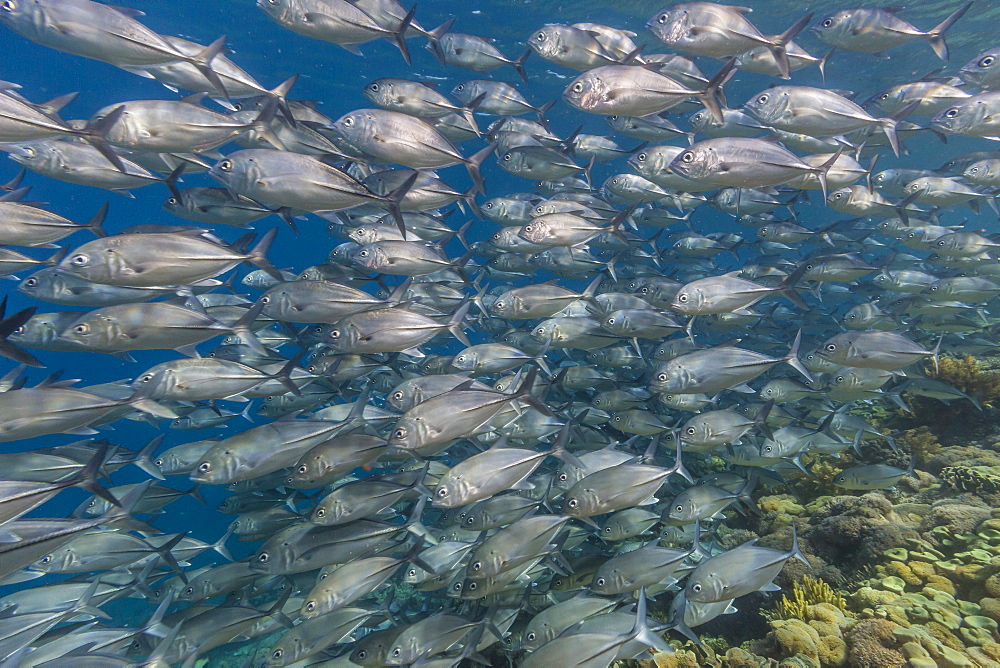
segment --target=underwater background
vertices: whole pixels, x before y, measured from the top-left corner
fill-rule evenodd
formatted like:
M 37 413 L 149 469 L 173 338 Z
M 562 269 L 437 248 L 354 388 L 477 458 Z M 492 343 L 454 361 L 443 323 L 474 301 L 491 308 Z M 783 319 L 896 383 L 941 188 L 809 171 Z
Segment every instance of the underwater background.
M 1000 666 L 1000 374 L 994 302 L 988 302 L 983 332 L 946 337 L 938 369 L 928 360 L 919 367 L 977 401 L 904 395 L 909 413 L 885 397 L 856 403 L 848 410 L 895 439 L 898 452 L 881 439 L 866 438 L 839 458 L 805 453 L 800 462 L 812 473 L 797 479 L 794 492 L 764 483 L 752 496 L 761 514 L 727 512 L 730 521 L 718 524 L 717 546 L 727 550 L 758 536 L 761 545 L 786 551 L 793 523 L 812 568 L 791 559 L 777 580 L 782 591 L 755 593 L 737 600 L 737 611 L 697 628 L 703 647 L 673 633 L 666 636 L 677 651 L 618 663 L 622 665 L 783 667 Z M 360 93 L 365 84 L 380 77 L 403 77 L 438 84 L 441 93 L 478 74 L 454 67 L 442 68 L 420 39 L 411 39 L 412 67 L 405 64 L 392 44 L 381 39 L 361 46 L 363 56 L 286 31 L 248 1 L 145 0 L 129 5 L 145 13 L 144 23 L 159 32 L 207 44 L 224 33 L 231 58 L 268 88 L 298 74 L 294 99 L 319 101 L 318 109 L 331 118 L 371 105 Z M 544 24 L 591 22 L 634 31 L 651 52 L 664 50 L 644 26 L 662 2 L 502 0 L 452 2 L 423 0 L 415 14 L 426 28 L 455 17 L 454 30 L 495 38 L 495 46 L 511 58 L 521 53 L 530 34 Z M 916 80 L 944 66 L 946 76 L 996 43 L 1000 3 L 979 0 L 947 35 L 951 61 L 942 63 L 921 39 L 879 56 L 838 50 L 826 65 L 825 77 L 813 66 L 793 73 L 794 84 L 855 92 L 859 101 L 892 85 Z M 80 91 L 63 116 L 82 116 L 124 100 L 178 98 L 156 81 L 137 77 L 107 64 L 51 50 L 3 30 L 0 79 L 18 82 L 24 95 L 35 101 Z M 71 220 L 84 221 L 110 200 L 106 231 L 111 235 L 132 224 L 179 224 L 161 205 L 170 194 L 160 185 L 136 189 L 131 198 L 29 174 L 30 197 Z M 132 363 L 99 353 L 38 352 L 47 369 L 29 369 L 29 386 L 56 370 L 87 385 L 131 379 L 152 365 L 178 357 L 173 351 L 138 351 Z M 148 520 L 164 533 L 181 532 L 211 544 L 225 534 L 234 517 L 213 510 L 229 493 L 223 485 L 203 485 L 195 496 L 182 496 Z M 326 232 L 327 222 L 311 216 L 293 233 L 274 217 L 257 224 L 257 231 L 282 226 L 268 257 L 277 268 L 295 271 L 324 262 L 338 240 Z M 995 150 L 995 141 L 922 132 L 906 139 L 903 156 L 882 155 L 876 168 L 932 169 L 965 152 Z M 199 438 L 226 437 L 250 425 L 238 417 L 223 428 L 190 432 L 155 427 L 142 420 L 117 420 L 97 436 L 135 451 L 163 432 L 162 450 Z M 532 56 L 527 62 L 528 82 L 522 84 L 511 67 L 494 71 L 489 77 L 511 83 L 535 106 L 557 99 L 576 74 Z M 766 33 L 776 33 L 808 13 L 825 14 L 855 6 L 849 2 L 775 2 L 752 2 L 750 19 Z M 890 464 L 905 469 L 912 455 L 916 471 L 891 488 L 852 492 L 833 485 L 835 475 L 853 464 Z M 260 665 L 279 632 L 225 645 L 199 658 L 195 666 Z M 601 116 L 582 114 L 560 101 L 546 115 L 553 133 L 564 138 L 582 124 L 584 134 L 611 134 Z M 441 594 L 420 592 L 393 579 L 395 601 L 417 617 L 452 605 Z M 754 235 L 729 214 L 702 205 L 691 219 L 697 232 Z M 799 224 L 815 231 L 844 218 L 813 192 L 797 206 Z M 913 25 L 928 27 L 938 23 L 963 3 L 921 1 L 906 6 L 902 14 Z M 532 183 L 503 171 L 490 158 L 483 168 L 488 197 L 531 189 Z M 139 625 L 156 607 L 136 596 L 101 606 L 118 624 Z M 942 214 L 943 223 L 998 234 L 997 217 L 986 208 L 980 213 L 952 209 Z M 729 106 L 736 108 L 763 88 L 761 76 L 738 74 L 724 87 Z M 66 517 L 89 495 L 71 488 L 32 514 L 39 517 Z M 64 445 L 80 437 L 56 434 L 0 444 L 0 454 Z M 697 478 L 729 468 L 720 456 L 698 455 L 685 462 Z M 33 304 L 11 280 L 0 283 L 10 313 Z M 594 165 L 590 179 L 595 185 L 626 169 L 623 158 Z M 496 646 L 485 653 L 492 665 L 518 666 L 524 655 Z M 488 241 L 498 227 L 478 219 L 464 235 L 469 243 Z M 473 182 L 460 166 L 440 172 L 456 190 L 465 191 Z M 149 479 L 137 467 L 124 467 L 112 475 L 115 486 Z M 226 544 L 236 560 L 252 555 L 261 543 L 231 540 Z M 740 269 L 748 260 L 725 254 L 715 258 L 718 274 Z M 184 174 L 182 187 L 216 185 L 206 174 Z M 494 341 L 499 337 L 473 325 L 467 333 L 473 344 Z M 0 597 L 39 585 L 40 579 L 0 586 Z M 21 167 L 0 159 L 0 184 L 14 179 Z M 210 550 L 191 560 L 194 568 L 225 561 Z M 796 41 L 816 55 L 827 48 L 805 33 Z M 231 242 L 245 231 L 218 225 L 212 231 Z M 583 292 L 590 277 L 559 281 L 561 285 Z M 184 491 L 192 485 L 184 476 L 168 478 L 164 484 Z M 453 355 L 464 347 L 452 339 L 434 350 Z M 450 258 L 465 251 L 455 239 L 446 248 Z M 0 376 L 17 367 L 13 361 L 0 358 Z M 668 622 L 666 607 L 652 605 L 654 617 Z M 704 72 L 715 73 L 718 64 L 703 58 Z M 543 271 L 530 280 L 538 283 L 555 277 Z M 748 335 L 738 328 L 718 341 Z M 813 329 L 810 347 L 826 338 Z M 48 303 L 45 311 L 76 310 Z M 831 319 L 827 334 L 841 330 Z

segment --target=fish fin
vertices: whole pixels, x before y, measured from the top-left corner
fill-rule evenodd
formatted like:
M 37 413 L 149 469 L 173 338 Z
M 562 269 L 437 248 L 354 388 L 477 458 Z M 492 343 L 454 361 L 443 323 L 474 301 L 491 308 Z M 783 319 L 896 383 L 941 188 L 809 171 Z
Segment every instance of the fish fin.
M 159 480 L 165 479 L 159 466 L 153 463 L 152 457 L 156 450 L 162 442 L 165 436 L 164 434 L 159 434 L 148 442 L 133 458 L 132 463 L 151 476 Z
M 944 34 L 956 21 L 962 17 L 973 4 L 972 0 L 970 0 L 927 33 L 927 38 L 936 55 L 943 61 L 947 61 L 949 58 L 948 48 L 944 38 Z
M 790 69 L 786 50 L 787 46 L 794 38 L 812 19 L 814 13 L 809 13 L 794 24 L 781 34 L 775 37 L 767 47 L 774 57 L 774 58 L 782 79 L 790 79 Z
M 455 20 L 453 17 L 427 33 L 428 45 L 427 45 L 442 66 L 447 66 L 445 57 L 439 42 L 441 37 L 448 33 Z
M 782 360 L 791 366 L 810 382 L 814 382 L 813 378 L 805 367 L 801 363 L 798 358 L 798 354 L 801 341 L 801 329 L 797 334 L 788 353 Z
M 0 356 L 8 358 L 25 365 L 41 368 L 45 366 L 29 352 L 7 341 L 7 337 L 28 321 L 36 313 L 37 307 L 32 306 L 0 320 Z M 5 295 L 0 305 L 0 314 L 3 313 L 7 299 Z
M 407 13 L 396 29 L 392 31 L 391 36 L 392 41 L 400 51 L 407 65 L 411 65 L 411 59 L 408 47 L 405 40 L 406 32 L 410 28 L 416 9 L 415 4 Z
M 533 51 L 529 48 L 516 59 L 510 63 L 511 65 L 516 71 L 524 83 L 528 84 L 528 78 L 523 66 L 523 64 Z

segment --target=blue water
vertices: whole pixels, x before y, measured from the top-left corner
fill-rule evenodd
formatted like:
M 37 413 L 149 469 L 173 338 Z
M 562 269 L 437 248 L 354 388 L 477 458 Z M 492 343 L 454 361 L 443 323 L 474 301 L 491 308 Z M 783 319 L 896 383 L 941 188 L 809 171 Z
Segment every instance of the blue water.
M 320 101 L 319 111 L 334 119 L 353 109 L 371 106 L 359 91 L 365 83 L 379 77 L 394 76 L 436 82 L 446 94 L 456 83 L 483 75 L 456 68 L 443 68 L 423 46 L 424 39 L 410 38 L 413 67 L 406 65 L 393 45 L 382 40 L 360 46 L 366 55 L 359 58 L 334 45 L 311 40 L 279 27 L 248 1 L 152 0 L 127 4 L 147 13 L 143 21 L 159 33 L 175 35 L 206 44 L 226 34 L 231 58 L 268 88 L 296 74 L 301 75 L 291 97 Z M 77 90 L 80 96 L 62 112 L 65 118 L 87 118 L 100 107 L 130 99 L 176 99 L 176 95 L 153 80 L 140 78 L 106 64 L 56 52 L 0 29 L 0 78 L 21 84 L 23 95 L 37 102 Z M 642 25 L 660 6 L 660 2 L 544 2 L 539 0 L 462 2 L 424 0 L 415 15 L 427 29 L 455 16 L 454 30 L 497 38 L 496 46 L 512 59 L 524 51 L 524 40 L 542 24 L 587 21 L 634 30 L 653 52 L 662 50 Z M 47 202 L 49 208 L 73 220 L 86 221 L 104 201 L 112 202 L 105 229 L 111 234 L 133 224 L 186 224 L 160 209 L 168 191 L 158 184 L 134 190 L 134 199 L 91 188 L 63 183 L 29 173 L 24 183 L 32 186 L 31 199 Z M 941 65 L 926 44 L 917 40 L 878 60 L 862 54 L 837 53 L 828 65 L 825 85 L 815 67 L 796 72 L 794 83 L 851 90 L 862 100 L 892 84 L 914 80 Z M 82 378 L 84 385 L 129 378 L 174 354 L 139 351 L 134 364 L 99 354 L 38 353 L 48 369 L 28 371 L 32 384 L 53 370 L 64 369 L 64 378 Z M 311 216 L 297 236 L 283 226 L 269 256 L 277 267 L 299 270 L 325 261 L 328 251 L 339 242 L 325 233 L 326 222 Z M 952 68 L 962 65 L 991 43 L 996 28 L 988 16 L 999 11 L 1000 3 L 981 0 L 949 35 Z M 207 511 L 191 498 L 182 498 L 154 520 L 163 531 L 189 531 L 192 536 L 213 543 L 234 517 Z M 524 86 L 510 67 L 497 70 L 491 76 L 514 83 L 536 106 L 557 98 L 575 74 L 531 56 L 525 65 L 531 80 Z M 896 160 L 883 152 L 878 168 L 916 166 L 931 167 L 968 150 L 983 150 L 982 142 L 950 138 L 946 146 L 928 133 L 906 142 L 912 154 Z M 753 20 L 764 33 L 780 33 L 810 6 L 825 9 L 852 7 L 850 2 L 827 3 L 755 2 Z M 548 115 L 555 133 L 565 137 L 582 122 L 584 133 L 611 134 L 601 117 L 582 114 L 559 102 Z M 126 448 L 137 449 L 159 432 L 146 423 L 121 421 L 101 435 Z M 502 172 L 491 158 L 483 169 L 489 196 L 530 190 L 533 183 Z M 919 2 L 904 13 L 917 26 L 927 29 L 960 4 L 956 2 Z M 734 225 L 729 216 L 703 205 L 692 218 L 698 231 L 752 232 Z M 764 77 L 738 74 L 725 90 L 731 107 L 737 107 L 760 90 Z M 75 441 L 70 435 L 0 444 L 0 451 L 18 451 Z M 834 211 L 815 205 L 801 207 L 801 221 L 814 228 L 839 217 Z M 69 512 L 84 495 L 71 489 L 45 508 L 55 514 Z M 11 281 L 0 283 L 0 290 L 10 296 L 9 313 L 32 304 Z M 195 432 L 168 431 L 163 448 L 214 434 L 212 429 Z M 440 171 L 443 178 L 460 191 L 470 186 L 465 170 L 459 166 Z M 594 184 L 626 168 L 623 159 L 594 168 Z M 470 241 L 483 240 L 496 230 L 494 223 L 477 221 L 468 235 Z M 114 475 L 115 484 L 141 481 L 145 476 L 129 466 Z M 822 55 L 827 48 L 805 33 L 796 41 L 814 55 Z M 10 161 L 0 159 L 0 183 L 13 178 L 20 168 Z M 216 185 L 206 175 L 185 175 L 183 186 Z M 210 509 L 225 495 L 221 486 L 203 490 Z M 231 242 L 245 231 L 219 226 L 213 231 Z M 249 426 L 238 419 L 214 433 L 224 436 Z M 255 548 L 255 544 L 229 543 L 237 559 Z M 259 233 L 282 223 L 271 217 L 256 225 Z M 709 76 L 719 67 L 715 61 L 698 61 Z M 88 240 L 84 232 L 67 240 L 73 247 Z M 166 483 L 185 490 L 189 483 L 174 477 Z M 0 375 L 14 367 L 10 361 L 0 358 Z M 448 246 L 453 258 L 462 252 L 457 245 Z M 58 305 L 44 304 L 43 310 L 64 310 Z M 212 554 L 201 557 L 198 564 L 218 558 Z

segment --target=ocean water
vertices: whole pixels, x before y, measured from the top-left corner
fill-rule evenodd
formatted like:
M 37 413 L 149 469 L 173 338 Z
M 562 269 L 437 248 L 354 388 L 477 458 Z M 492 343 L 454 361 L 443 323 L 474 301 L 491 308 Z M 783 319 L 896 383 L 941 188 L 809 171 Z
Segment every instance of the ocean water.
M 558 99 L 577 73 L 546 62 L 533 53 L 525 65 L 530 81 L 522 84 L 511 67 L 484 75 L 454 67 L 442 67 L 416 36 L 409 40 L 413 63 L 409 67 L 392 44 L 383 40 L 361 45 L 363 56 L 286 31 L 247 0 L 147 0 L 127 5 L 145 12 L 144 23 L 158 32 L 207 44 L 225 34 L 230 58 L 268 88 L 299 74 L 291 98 L 318 101 L 317 109 L 334 120 L 350 110 L 372 106 L 361 94 L 362 86 L 378 77 L 403 77 L 436 84 L 444 94 L 460 81 L 484 77 L 513 83 L 535 106 Z M 660 2 L 503 0 L 456 2 L 424 0 L 415 16 L 428 29 L 454 17 L 454 30 L 494 38 L 496 47 L 512 59 L 523 52 L 531 32 L 546 24 L 592 22 L 634 31 L 648 52 L 666 51 L 643 25 L 661 6 Z M 80 94 L 61 114 L 66 118 L 85 118 L 106 105 L 137 99 L 177 99 L 177 95 L 153 80 L 141 78 L 107 64 L 54 51 L 0 28 L 0 79 L 17 82 L 23 95 L 36 102 L 74 91 Z M 892 85 L 913 81 L 944 66 L 946 76 L 995 43 L 1000 3 L 978 0 L 947 36 L 952 59 L 942 64 L 922 39 L 877 56 L 839 51 L 828 62 L 824 79 L 814 66 L 795 72 L 791 83 L 849 91 L 860 101 Z M 161 208 L 168 189 L 157 184 L 134 190 L 131 198 L 92 188 L 64 183 L 29 173 L 30 197 L 71 220 L 86 221 L 105 202 L 111 202 L 105 229 L 111 234 L 135 224 L 184 224 Z M 138 351 L 132 363 L 101 354 L 36 351 L 47 369 L 28 369 L 29 386 L 55 370 L 86 385 L 130 379 L 155 364 L 178 356 L 172 351 Z M 296 235 L 273 216 L 254 225 L 258 233 L 279 226 L 278 237 L 269 256 L 275 266 L 296 271 L 321 262 L 339 241 L 326 233 L 326 222 L 310 215 Z M 233 517 L 213 510 L 227 494 L 223 485 L 201 487 L 206 505 L 184 496 L 150 520 L 162 532 L 185 532 L 210 544 L 225 532 Z M 876 168 L 934 168 L 949 158 L 971 151 L 993 150 L 996 142 L 949 136 L 946 143 L 928 131 L 906 140 L 907 153 L 897 158 L 884 151 Z M 165 434 L 162 448 L 215 435 L 225 437 L 251 426 L 239 417 L 220 430 L 176 431 L 138 421 L 120 420 L 97 436 L 134 451 L 159 434 Z M 852 7 L 852 2 L 750 2 L 752 21 L 766 34 L 777 34 L 808 12 L 821 14 Z M 563 138 L 581 126 L 584 134 L 612 134 L 601 116 L 580 113 L 559 100 L 547 115 L 553 132 Z M 939 434 L 944 445 L 988 441 L 999 423 L 992 406 L 972 424 L 948 424 Z M 753 239 L 753 231 L 736 224 L 731 216 L 703 205 L 692 219 L 697 232 L 733 232 Z M 810 200 L 797 204 L 799 224 L 816 230 L 846 217 L 824 206 L 818 191 L 810 191 Z M 919 28 L 930 28 L 962 4 L 957 1 L 910 4 L 901 15 Z M 532 183 L 503 172 L 491 157 L 483 167 L 488 197 L 531 189 Z M 729 107 L 737 108 L 774 80 L 738 72 L 724 90 Z M 0 444 L 0 453 L 20 452 L 73 442 L 80 437 L 59 434 Z M 71 488 L 31 516 L 54 517 L 67 516 L 87 494 Z M 238 665 L 247 660 L 240 647 L 262 646 L 259 640 L 227 646 L 206 656 L 208 666 Z M 153 608 L 138 598 L 108 606 L 123 623 L 138 624 Z M 756 598 L 742 606 L 744 627 L 762 635 L 771 631 L 752 607 L 766 605 Z M 16 281 L 0 282 L 0 291 L 9 297 L 8 314 L 36 303 L 16 291 Z M 623 159 L 595 165 L 591 176 L 595 185 L 627 169 Z M 464 168 L 455 165 L 438 173 L 459 191 L 472 185 Z M 498 227 L 489 221 L 475 221 L 466 236 L 470 242 L 486 241 Z M 149 477 L 134 467 L 125 467 L 113 475 L 114 485 L 142 481 Z M 971 228 L 998 233 L 997 220 L 985 206 Z M 796 41 L 814 55 L 822 55 L 828 48 L 806 32 Z M 228 545 L 237 560 L 252 554 L 260 544 L 230 541 Z M 729 256 L 716 258 L 718 273 L 739 269 L 747 260 Z M 14 162 L 0 159 L 0 183 L 9 181 L 21 170 Z M 216 185 L 206 174 L 184 175 L 182 186 Z M 0 595 L 60 579 L 50 578 L 0 587 Z M 950 209 L 943 224 L 961 225 L 971 211 Z M 217 225 L 212 231 L 230 242 L 245 231 Z M 701 58 L 696 61 L 710 77 L 722 62 Z M 472 328 L 469 334 L 474 344 L 494 340 L 488 333 Z M 211 551 L 194 560 L 195 567 L 222 561 Z M 182 491 L 192 485 L 184 477 L 170 478 L 165 483 Z M 465 252 L 456 240 L 445 248 L 453 259 Z M 453 354 L 463 346 L 451 340 L 437 351 Z M 562 280 L 561 284 L 581 291 L 588 280 Z M 0 358 L 0 376 L 16 367 L 12 361 Z M 85 241 L 85 232 L 67 240 L 71 248 Z M 60 305 L 39 304 L 46 311 L 74 310 Z M 554 277 L 542 271 L 532 280 L 540 282 Z M 716 621 L 712 633 L 722 635 L 724 625 Z M 429 605 L 441 606 L 441 599 L 428 597 Z M 620 138 L 625 147 L 639 140 Z M 988 506 L 993 497 L 979 499 Z

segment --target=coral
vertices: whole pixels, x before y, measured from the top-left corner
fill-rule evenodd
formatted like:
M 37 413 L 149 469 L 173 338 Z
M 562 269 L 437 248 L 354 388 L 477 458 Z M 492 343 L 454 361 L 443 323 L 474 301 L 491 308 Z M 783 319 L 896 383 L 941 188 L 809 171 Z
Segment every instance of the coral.
M 773 612 L 773 619 L 788 620 L 792 619 L 809 620 L 809 607 L 818 603 L 828 603 L 846 613 L 847 609 L 846 600 L 825 581 L 806 575 L 801 580 L 793 583 L 791 597 L 786 594 L 778 601 Z
M 983 407 L 992 406 L 995 401 L 1000 398 L 1000 372 L 993 370 L 985 370 L 977 359 L 971 356 L 967 356 L 963 358 L 940 357 L 936 370 L 932 365 L 928 365 L 927 372 L 928 377 L 947 383 L 969 396 L 975 398 Z
M 915 456 L 917 463 L 922 464 L 939 452 L 942 446 L 935 435 L 927 426 L 921 426 L 915 429 L 906 430 L 896 437 L 896 443 L 905 451 Z
M 900 644 L 892 632 L 900 626 L 890 621 L 881 619 L 860 620 L 846 635 L 846 639 L 848 647 L 848 664 L 853 668 L 890 668 L 902 665 L 906 660 L 899 650 Z
M 952 537 L 973 533 L 976 527 L 982 522 L 990 518 L 990 508 L 952 501 L 947 499 L 933 504 L 920 527 L 921 533 L 932 538 L 935 543 L 941 544 L 941 538 L 945 536 Z M 947 531 L 946 535 L 943 530 Z
M 968 492 L 994 494 L 1000 492 L 1000 475 L 994 474 L 987 468 L 976 468 L 965 466 L 949 466 L 941 470 L 940 477 L 944 482 L 955 489 Z
M 802 534 L 814 554 L 846 571 L 854 570 L 881 560 L 881 555 L 886 549 L 902 546 L 907 538 L 916 537 L 916 533 L 904 525 L 894 511 L 891 503 L 880 493 L 873 492 L 859 496 L 840 496 L 827 498 L 815 508 L 808 527 Z
M 839 460 L 817 454 L 804 454 L 801 459 L 804 466 L 811 473 L 808 477 L 801 475 L 796 481 L 796 490 L 804 500 L 812 500 L 824 495 L 838 494 L 841 490 L 832 483 L 833 479 L 845 468 L 851 466 L 854 460 L 850 453 L 845 452 Z

